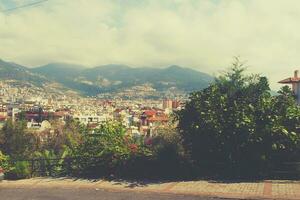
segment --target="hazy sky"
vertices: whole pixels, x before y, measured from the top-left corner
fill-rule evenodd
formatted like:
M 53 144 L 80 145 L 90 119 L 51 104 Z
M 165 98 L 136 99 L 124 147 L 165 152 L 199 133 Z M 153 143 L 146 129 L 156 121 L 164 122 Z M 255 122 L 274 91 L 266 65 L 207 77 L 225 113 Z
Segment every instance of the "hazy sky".
M 276 89 L 278 80 L 292 75 L 294 69 L 300 66 L 300 0 L 294 0 L 137 0 L 50 0 L 39 5 L 16 10 L 12 12 L 0 12 L 0 58 L 22 64 L 35 66 L 53 62 L 68 62 L 92 66 L 113 63 L 119 63 L 134 66 L 164 66 L 174 64 L 190 67 L 212 74 L 216 74 L 230 64 L 233 56 L 240 55 L 242 59 L 247 60 L 250 72 L 260 73 L 269 77 L 272 86 Z M 0 0 L 0 9 L 5 10 L 16 6 L 38 1 L 40 0 Z

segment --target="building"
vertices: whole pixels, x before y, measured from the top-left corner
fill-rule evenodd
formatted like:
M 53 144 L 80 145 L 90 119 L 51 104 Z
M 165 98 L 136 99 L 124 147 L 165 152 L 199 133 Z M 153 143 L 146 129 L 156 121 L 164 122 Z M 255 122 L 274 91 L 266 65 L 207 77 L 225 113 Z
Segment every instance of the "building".
M 294 77 L 287 78 L 283 80 L 279 81 L 279 83 L 284 84 L 290 84 L 292 85 L 292 89 L 294 93 L 295 94 L 297 99 L 297 103 L 300 104 L 300 77 L 298 75 L 299 71 L 297 70 L 295 70 L 294 73 Z
M 180 106 L 180 102 L 178 100 L 174 100 L 167 99 L 163 100 L 163 109 L 176 109 Z
M 86 125 L 91 124 L 100 124 L 105 122 L 108 121 L 107 116 L 105 115 L 97 116 L 99 115 L 75 115 L 74 114 L 73 119 L 80 122 L 81 123 Z
M 7 116 L 11 118 L 13 122 L 14 121 L 16 120 L 16 117 L 18 114 L 19 113 L 22 111 L 20 110 L 18 105 L 9 105 L 7 108 Z
M 142 135 L 148 135 L 146 134 L 153 135 L 153 132 L 156 128 L 167 125 L 167 124 L 169 121 L 168 116 L 161 110 L 157 110 L 151 109 L 153 110 L 146 110 L 141 114 L 140 119 L 140 133 L 144 134 Z

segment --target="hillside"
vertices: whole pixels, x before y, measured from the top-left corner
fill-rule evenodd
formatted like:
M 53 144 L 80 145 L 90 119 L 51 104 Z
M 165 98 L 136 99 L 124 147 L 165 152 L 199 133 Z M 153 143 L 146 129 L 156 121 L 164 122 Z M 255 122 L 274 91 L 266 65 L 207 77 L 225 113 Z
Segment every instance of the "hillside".
M 135 68 L 124 65 L 117 65 L 113 64 L 100 66 L 89 68 L 79 65 L 60 63 L 52 63 L 42 66 L 34 68 L 30 68 L 10 62 L 6 62 L 0 59 L 0 80 L 15 80 L 22 81 L 36 85 L 41 86 L 46 83 L 58 83 L 65 87 L 79 92 L 82 94 L 92 96 L 102 93 L 121 91 L 133 87 L 147 84 L 158 91 L 167 91 L 170 89 L 175 89 L 180 91 L 189 92 L 207 87 L 209 83 L 213 81 L 213 77 L 207 74 L 188 68 L 173 65 L 165 68 L 153 68 L 149 67 L 139 68 Z
M 31 70 L 41 74 L 51 79 L 61 83 L 73 89 L 81 91 L 89 95 L 94 95 L 98 93 L 120 90 L 139 85 L 146 84 L 151 84 L 154 89 L 162 91 L 173 88 L 188 92 L 201 89 L 207 86 L 214 79 L 210 75 L 191 69 L 178 66 L 171 66 L 164 68 L 134 68 L 124 65 L 105 65 L 92 68 L 79 68 L 75 66 L 73 67 L 69 65 L 59 64 L 51 64 Z
M 40 75 L 32 72 L 27 68 L 23 66 L 14 63 L 8 62 L 6 62 L 0 59 L 0 80 L 14 80 L 28 82 L 37 86 L 41 86 L 43 84 L 48 82 L 47 79 Z

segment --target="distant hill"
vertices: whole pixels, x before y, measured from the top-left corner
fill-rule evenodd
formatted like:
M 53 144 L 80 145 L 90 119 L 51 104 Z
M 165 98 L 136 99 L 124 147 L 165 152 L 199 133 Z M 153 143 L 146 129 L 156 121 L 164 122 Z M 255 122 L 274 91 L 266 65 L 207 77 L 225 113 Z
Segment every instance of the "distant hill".
M 80 65 L 76 65 L 63 63 L 51 63 L 43 66 L 30 69 L 30 71 L 41 74 L 45 76 L 49 76 L 56 79 L 61 79 L 71 76 L 69 77 L 73 77 L 75 76 L 85 67 Z
M 44 76 L 48 78 L 49 80 L 57 82 L 71 89 L 78 91 L 83 94 L 86 95 L 95 95 L 101 92 L 101 91 L 98 86 L 87 84 L 79 81 L 75 81 L 78 76 L 79 78 L 81 73 L 86 67 L 79 65 L 70 64 L 62 63 L 51 63 L 46 65 L 30 69 L 33 72 Z
M 23 66 L 10 62 L 6 62 L 0 59 L 0 80 L 13 80 L 24 81 L 28 82 L 37 86 L 41 86 L 44 83 L 48 82 L 48 80 L 42 76 L 38 74 L 32 72 L 27 68 Z
M 32 69 L 33 72 L 41 74 L 64 85 L 73 89 L 81 91 L 86 94 L 93 95 L 99 93 L 119 90 L 138 85 L 146 84 L 151 84 L 156 90 L 165 90 L 173 88 L 189 92 L 189 91 L 198 90 L 208 86 L 213 81 L 213 77 L 207 74 L 191 69 L 178 66 L 171 66 L 164 68 L 152 68 L 148 67 L 142 68 L 134 68 L 124 65 L 116 65 L 114 64 L 99 66 L 92 68 L 86 68 L 58 63 L 54 63 Z
M 60 63 L 52 63 L 42 66 L 34 68 L 30 68 L 10 62 L 6 62 L 0 59 L 0 80 L 6 80 L 13 79 L 21 81 L 29 82 L 38 86 L 48 82 L 59 83 L 63 86 L 77 91 L 85 95 L 96 95 L 103 92 L 111 92 L 118 91 L 140 85 L 149 84 L 158 91 L 165 91 L 171 89 L 175 89 L 188 92 L 201 89 L 206 87 L 213 81 L 213 77 L 207 74 L 192 69 L 174 65 L 163 68 L 153 68 L 149 67 L 139 68 L 134 68 L 129 66 L 112 64 L 108 65 L 98 66 L 93 68 L 89 68 L 79 65 Z

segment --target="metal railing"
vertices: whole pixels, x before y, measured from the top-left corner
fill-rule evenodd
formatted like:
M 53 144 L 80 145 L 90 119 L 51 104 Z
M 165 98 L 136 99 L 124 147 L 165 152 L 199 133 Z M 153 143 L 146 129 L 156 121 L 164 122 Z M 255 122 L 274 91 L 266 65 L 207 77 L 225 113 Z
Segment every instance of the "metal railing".
M 28 162 L 29 166 L 30 173 L 30 177 L 39 176 L 59 176 L 74 175 L 79 174 L 81 169 L 77 169 L 78 165 L 88 165 L 89 168 L 97 167 L 103 163 L 103 157 L 94 157 L 82 156 L 80 157 L 53 158 L 52 159 L 42 158 L 17 160 L 11 161 L 14 163 L 22 161 Z M 266 176 L 270 177 L 279 178 L 287 178 L 300 179 L 300 161 L 292 161 L 288 162 L 280 162 L 268 163 L 268 166 L 264 166 L 266 170 Z M 212 171 L 216 170 L 216 171 L 224 169 L 230 170 L 226 164 L 221 162 L 215 163 L 207 163 L 203 162 L 204 169 L 205 168 Z

